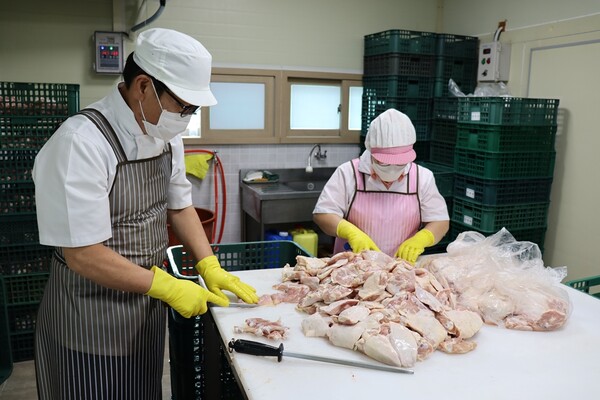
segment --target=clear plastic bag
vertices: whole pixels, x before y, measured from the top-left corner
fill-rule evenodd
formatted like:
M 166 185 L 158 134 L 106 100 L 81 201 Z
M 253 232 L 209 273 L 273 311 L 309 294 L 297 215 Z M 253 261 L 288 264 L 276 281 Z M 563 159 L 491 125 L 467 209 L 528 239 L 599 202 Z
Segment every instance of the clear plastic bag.
M 479 82 L 473 93 L 465 95 L 455 81 L 449 79 L 448 85 L 448 89 L 450 94 L 455 97 L 512 97 L 505 83 L 503 82 Z
M 428 268 L 446 280 L 457 296 L 458 304 L 472 311 L 478 312 L 486 323 L 502 326 L 512 329 L 544 331 L 558 329 L 565 323 L 571 311 L 571 304 L 567 292 L 559 284 L 567 275 L 567 267 L 545 267 L 540 249 L 534 242 L 516 241 L 509 231 L 504 228 L 495 234 L 486 237 L 479 233 L 471 231 L 463 232 L 447 248 L 447 255 L 431 260 Z

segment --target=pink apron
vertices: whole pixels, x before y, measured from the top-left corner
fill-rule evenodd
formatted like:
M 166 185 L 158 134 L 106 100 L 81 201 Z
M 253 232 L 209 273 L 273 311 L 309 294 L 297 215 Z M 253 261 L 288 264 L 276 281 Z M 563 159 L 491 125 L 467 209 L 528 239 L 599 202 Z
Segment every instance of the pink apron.
M 418 194 L 418 168 L 416 164 L 412 163 L 409 173 L 403 178 L 408 180 L 407 192 L 377 191 L 366 191 L 366 176 L 358 170 L 359 159 L 353 159 L 352 164 L 354 170 L 356 183 L 355 194 L 348 211 L 344 218 L 359 228 L 369 236 L 383 252 L 393 257 L 402 242 L 416 233 L 421 225 L 420 202 Z M 348 241 L 336 237 L 334 252 L 348 251 L 349 247 L 343 247 Z

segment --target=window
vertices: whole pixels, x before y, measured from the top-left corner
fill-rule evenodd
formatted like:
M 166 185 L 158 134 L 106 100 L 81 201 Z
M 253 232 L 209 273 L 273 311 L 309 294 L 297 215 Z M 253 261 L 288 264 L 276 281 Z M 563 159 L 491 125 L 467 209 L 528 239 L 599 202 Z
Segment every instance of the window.
M 193 119 L 189 127 L 189 136 L 184 139 L 186 144 L 277 143 L 313 143 L 316 139 L 321 143 L 358 143 L 361 129 L 362 91 L 361 75 L 352 74 L 265 70 L 214 68 L 211 83 L 211 89 L 218 101 L 217 105 L 204 108 Z

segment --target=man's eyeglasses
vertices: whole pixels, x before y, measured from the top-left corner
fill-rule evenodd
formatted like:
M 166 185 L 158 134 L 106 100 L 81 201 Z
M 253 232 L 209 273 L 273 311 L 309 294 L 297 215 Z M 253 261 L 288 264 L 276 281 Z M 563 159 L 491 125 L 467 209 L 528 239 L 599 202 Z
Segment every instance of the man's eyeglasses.
M 198 110 L 199 106 L 191 105 L 187 105 L 183 104 L 169 88 L 161 82 L 155 79 L 154 78 L 154 83 L 162 87 L 167 94 L 174 100 L 175 100 L 181 108 L 180 112 L 179 112 L 181 117 L 188 116 L 194 114 Z

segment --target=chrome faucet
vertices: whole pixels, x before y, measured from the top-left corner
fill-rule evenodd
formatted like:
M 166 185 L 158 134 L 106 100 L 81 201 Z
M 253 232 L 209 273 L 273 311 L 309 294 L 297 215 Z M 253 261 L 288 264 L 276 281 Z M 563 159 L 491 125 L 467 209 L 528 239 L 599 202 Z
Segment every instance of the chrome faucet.
M 312 160 L 313 155 L 317 160 L 321 160 L 326 158 L 327 150 L 326 150 L 322 152 L 320 144 L 316 144 L 310 151 L 308 156 L 307 165 L 305 169 L 307 173 L 313 173 Z M 315 149 L 317 150 L 315 153 Z

